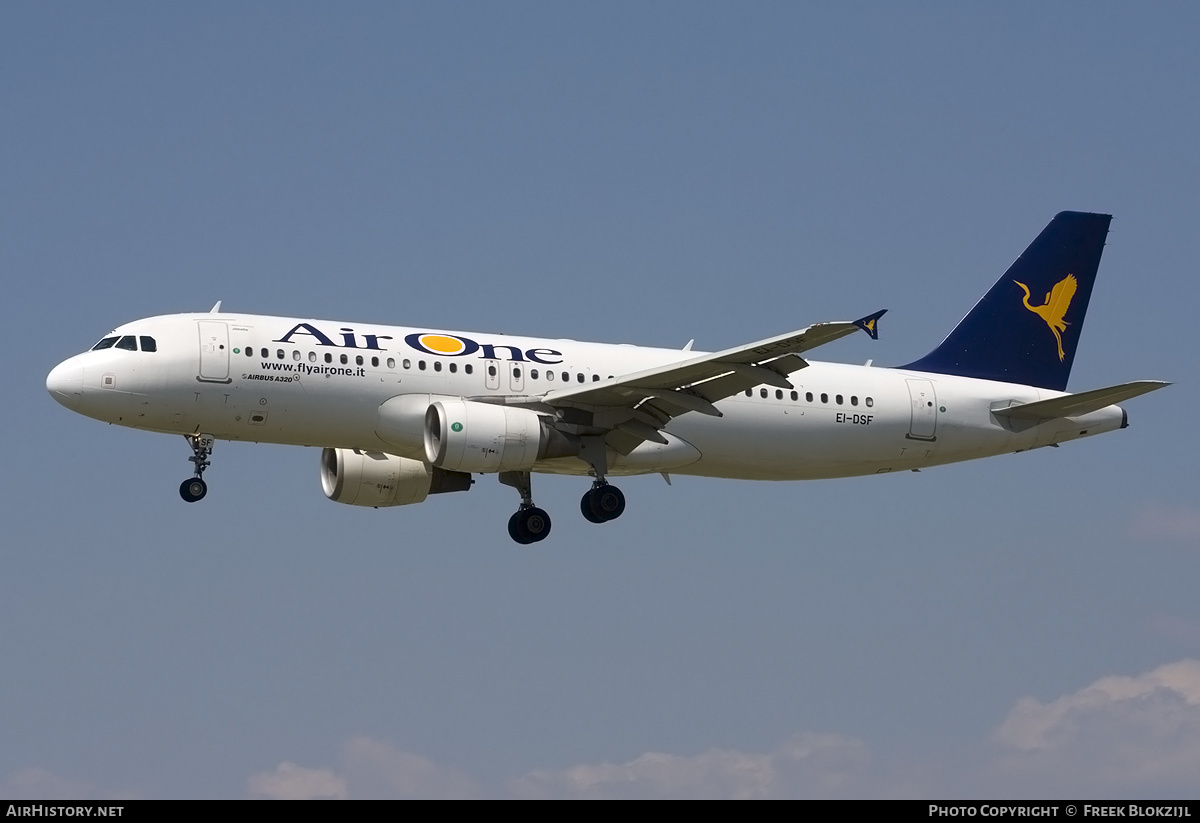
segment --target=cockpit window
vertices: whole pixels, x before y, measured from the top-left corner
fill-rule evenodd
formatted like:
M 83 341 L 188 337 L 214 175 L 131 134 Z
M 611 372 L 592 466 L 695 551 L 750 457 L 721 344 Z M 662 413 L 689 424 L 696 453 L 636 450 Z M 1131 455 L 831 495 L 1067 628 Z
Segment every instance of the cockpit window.
M 157 350 L 156 342 L 154 338 L 149 336 L 140 336 L 139 341 L 142 352 L 156 352 Z
M 132 335 L 124 335 L 116 343 L 117 348 L 136 352 L 137 348 L 136 338 Z
M 113 336 L 104 338 L 92 347 L 92 351 L 110 348 L 117 342 L 118 338 L 119 337 Z

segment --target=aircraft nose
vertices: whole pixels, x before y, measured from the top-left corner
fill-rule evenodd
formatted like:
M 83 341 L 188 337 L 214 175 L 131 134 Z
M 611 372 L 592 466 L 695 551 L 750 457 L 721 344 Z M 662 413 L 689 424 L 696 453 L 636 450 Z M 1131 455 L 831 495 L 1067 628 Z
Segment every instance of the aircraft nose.
M 48 375 L 46 379 L 46 389 L 56 401 L 68 408 L 74 409 L 82 399 L 83 393 L 83 366 L 75 357 L 58 364 Z

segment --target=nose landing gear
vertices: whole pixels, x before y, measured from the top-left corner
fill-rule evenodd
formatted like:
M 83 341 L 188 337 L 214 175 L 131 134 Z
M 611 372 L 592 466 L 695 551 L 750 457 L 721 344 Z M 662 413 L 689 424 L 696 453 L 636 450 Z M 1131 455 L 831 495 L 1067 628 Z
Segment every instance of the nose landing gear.
M 212 454 L 214 443 L 214 436 L 203 434 L 185 435 L 193 452 L 193 456 L 187 459 L 194 464 L 194 477 L 187 479 L 180 484 L 179 491 L 181 498 L 188 503 L 197 502 L 205 497 L 207 490 L 207 484 L 202 478 L 203 473 L 210 464 L 209 458 Z

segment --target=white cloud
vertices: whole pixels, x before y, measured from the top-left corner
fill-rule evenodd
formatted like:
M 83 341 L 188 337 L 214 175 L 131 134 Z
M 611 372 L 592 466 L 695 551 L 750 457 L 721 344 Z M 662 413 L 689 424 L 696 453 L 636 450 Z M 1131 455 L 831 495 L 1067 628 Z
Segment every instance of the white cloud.
M 398 750 L 386 744 L 361 735 L 352 738 L 345 744 L 343 757 L 351 796 L 357 799 L 364 798 L 466 798 L 475 796 L 477 792 L 474 781 L 456 769 L 436 765 L 433 761 L 418 755 Z
M 295 800 L 322 799 L 347 799 L 346 781 L 329 770 L 305 768 L 289 762 L 283 762 L 272 771 L 259 773 L 249 778 L 248 786 L 251 797 L 264 799 Z
M 1068 794 L 1095 793 L 1137 795 L 1194 794 L 1200 769 L 1200 661 L 1184 660 L 1168 664 L 1136 677 L 1107 676 L 1078 691 L 1044 704 L 1033 698 L 1022 698 L 994 734 L 994 739 L 1009 749 L 996 766 L 995 777 L 1002 781 L 1017 781 L 1024 791 L 1055 791 Z
M 560 769 L 538 769 L 507 781 L 507 794 L 523 798 L 728 798 L 951 797 L 1166 797 L 1194 795 L 1200 768 L 1200 661 L 1184 659 L 1136 676 L 1105 676 L 1079 690 L 1046 702 L 1029 697 L 1019 700 L 992 735 L 992 748 L 977 744 L 940 763 L 920 763 L 901 753 L 882 763 L 861 740 L 838 734 L 800 733 L 764 753 L 717 747 L 693 755 L 649 751 L 624 762 L 583 763 Z M 308 769 L 289 762 L 249 779 L 250 793 L 264 797 L 455 798 L 479 796 L 479 785 L 464 773 L 366 736 L 354 736 L 343 745 L 338 769 Z
M 253 797 L 273 799 L 463 798 L 474 797 L 477 793 L 474 781 L 456 769 L 439 766 L 427 758 L 397 749 L 387 744 L 359 735 L 351 738 L 344 744 L 341 757 L 341 774 L 333 770 L 307 768 L 286 761 L 273 770 L 256 774 L 247 779 L 248 792 Z
M 510 782 L 510 791 L 518 797 L 555 798 L 719 798 L 742 799 L 781 797 L 836 797 L 861 795 L 871 763 L 870 754 L 861 742 L 841 735 L 805 733 L 792 738 L 768 754 L 715 748 L 694 756 L 650 752 L 621 764 L 578 765 L 561 771 L 537 770 Z

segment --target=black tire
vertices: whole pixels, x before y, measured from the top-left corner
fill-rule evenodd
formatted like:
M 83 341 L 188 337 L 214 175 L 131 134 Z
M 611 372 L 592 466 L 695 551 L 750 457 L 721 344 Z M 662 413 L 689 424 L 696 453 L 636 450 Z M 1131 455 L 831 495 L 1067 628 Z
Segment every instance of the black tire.
M 207 484 L 200 478 L 193 477 L 182 482 L 179 488 L 179 492 L 182 499 L 186 502 L 190 503 L 197 502 L 205 497 L 207 490 Z
M 593 522 L 606 522 L 617 519 L 624 512 L 626 505 L 625 497 L 617 487 L 606 484 L 591 489 L 585 497 L 591 516 L 587 518 Z
M 580 501 L 580 509 L 583 517 L 590 522 L 598 524 L 606 521 L 602 518 L 593 512 L 593 494 L 594 490 L 588 490 L 582 497 Z
M 524 545 L 532 542 L 529 534 L 525 531 L 522 516 L 523 512 L 519 511 L 511 515 L 508 525 L 508 532 L 512 540 L 517 543 Z

